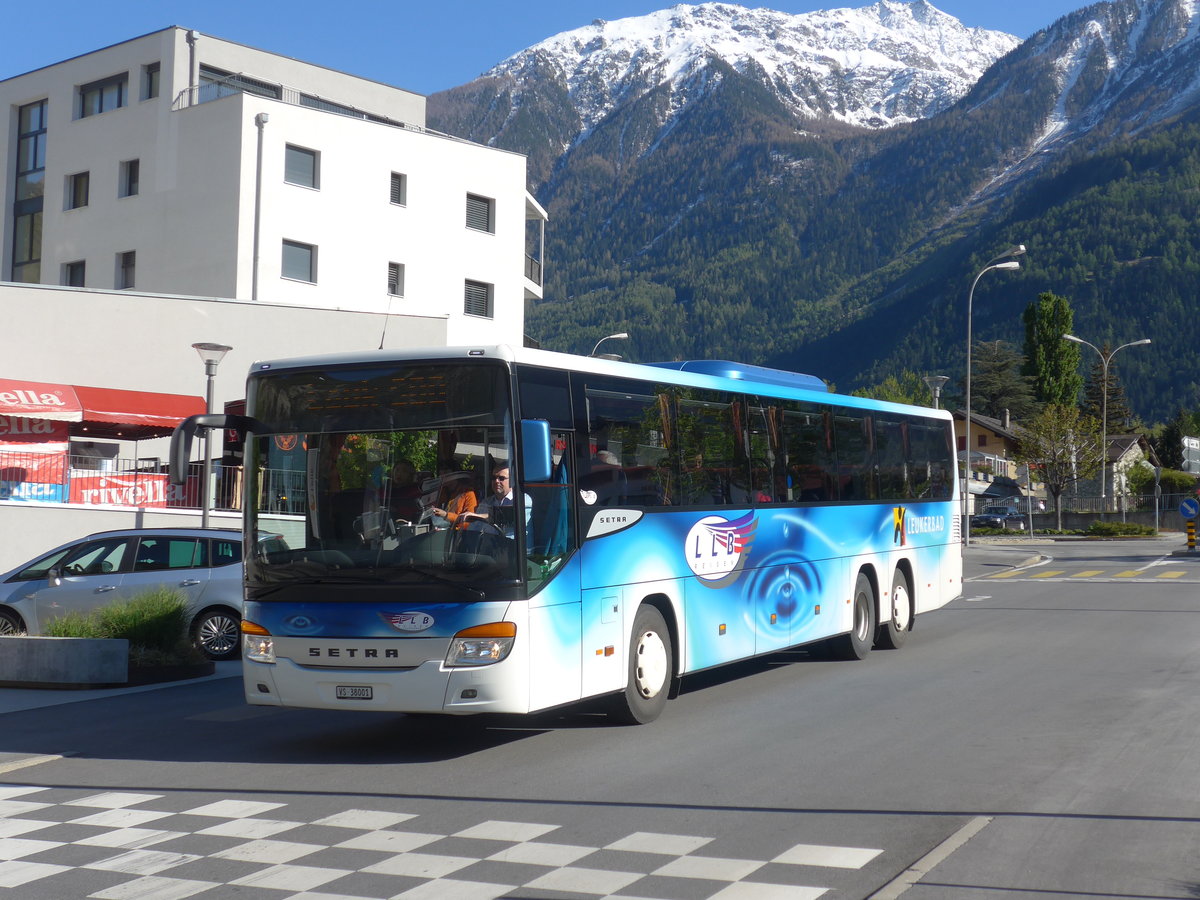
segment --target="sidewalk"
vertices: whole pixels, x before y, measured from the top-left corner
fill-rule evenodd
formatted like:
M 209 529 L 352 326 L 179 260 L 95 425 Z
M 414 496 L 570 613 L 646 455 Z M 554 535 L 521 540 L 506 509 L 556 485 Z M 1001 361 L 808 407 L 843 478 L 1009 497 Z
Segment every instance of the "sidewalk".
M 0 715 L 32 709 L 43 708 L 122 695 L 163 689 L 181 685 L 241 676 L 241 663 L 239 659 L 216 663 L 214 674 L 191 679 L 128 687 L 93 689 L 68 689 L 0 688 Z

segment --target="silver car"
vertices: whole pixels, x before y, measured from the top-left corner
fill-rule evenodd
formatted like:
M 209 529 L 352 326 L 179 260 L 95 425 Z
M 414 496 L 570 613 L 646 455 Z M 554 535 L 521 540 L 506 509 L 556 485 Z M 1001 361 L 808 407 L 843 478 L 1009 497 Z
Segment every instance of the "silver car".
M 213 660 L 236 659 L 240 650 L 240 626 L 242 610 L 242 544 L 240 531 L 227 529 L 135 529 L 100 532 L 63 545 L 0 576 L 0 634 L 42 634 L 50 621 L 72 612 L 86 613 L 113 602 L 127 600 L 147 589 L 164 585 L 185 595 L 191 616 L 190 634 L 197 647 Z

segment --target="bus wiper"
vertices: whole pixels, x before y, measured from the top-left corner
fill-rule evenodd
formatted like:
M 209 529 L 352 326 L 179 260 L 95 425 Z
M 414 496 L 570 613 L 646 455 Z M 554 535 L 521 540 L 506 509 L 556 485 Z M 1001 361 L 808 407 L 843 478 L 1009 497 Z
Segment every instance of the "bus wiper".
M 319 575 L 279 578 L 278 573 L 274 573 L 276 577 L 267 583 L 253 586 L 258 596 L 273 593 L 281 589 L 301 585 L 342 584 L 379 584 L 386 583 L 386 579 L 376 574 L 348 574 L 330 573 Z
M 423 567 L 419 567 L 415 564 L 410 564 L 406 571 L 416 573 L 432 579 L 440 584 L 474 594 L 480 599 L 486 599 L 486 593 L 478 588 L 474 588 L 460 582 L 452 580 L 436 572 Z

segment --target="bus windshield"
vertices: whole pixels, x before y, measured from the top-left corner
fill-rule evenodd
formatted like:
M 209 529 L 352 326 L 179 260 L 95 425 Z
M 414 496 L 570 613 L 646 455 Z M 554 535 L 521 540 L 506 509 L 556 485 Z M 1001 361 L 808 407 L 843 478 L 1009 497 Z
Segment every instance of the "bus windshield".
M 526 536 L 519 524 L 528 511 L 523 491 L 509 491 L 505 505 L 491 482 L 517 484 L 510 396 L 506 369 L 496 364 L 456 362 L 450 363 L 391 363 L 370 367 L 336 367 L 256 373 L 248 397 L 255 418 L 269 430 L 246 444 L 248 471 L 255 473 L 246 513 L 249 533 L 280 533 L 290 549 L 258 552 L 245 562 L 248 598 L 269 599 L 282 587 L 302 585 L 451 584 L 466 588 L 518 579 Z

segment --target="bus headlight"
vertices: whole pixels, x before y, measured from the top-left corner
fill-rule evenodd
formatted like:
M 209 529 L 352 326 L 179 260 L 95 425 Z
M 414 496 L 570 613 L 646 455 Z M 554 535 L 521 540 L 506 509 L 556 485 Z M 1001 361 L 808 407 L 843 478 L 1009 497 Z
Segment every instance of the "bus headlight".
M 516 624 L 511 622 L 497 622 L 466 629 L 457 633 L 452 640 L 445 659 L 445 666 L 450 667 L 479 666 L 493 664 L 506 658 L 512 649 L 516 634 Z
M 243 657 L 252 661 L 261 663 L 272 664 L 276 662 L 272 636 L 267 629 L 255 623 L 243 620 L 241 624 L 241 629 L 243 636 Z

